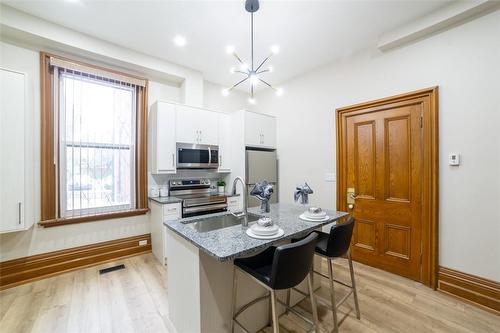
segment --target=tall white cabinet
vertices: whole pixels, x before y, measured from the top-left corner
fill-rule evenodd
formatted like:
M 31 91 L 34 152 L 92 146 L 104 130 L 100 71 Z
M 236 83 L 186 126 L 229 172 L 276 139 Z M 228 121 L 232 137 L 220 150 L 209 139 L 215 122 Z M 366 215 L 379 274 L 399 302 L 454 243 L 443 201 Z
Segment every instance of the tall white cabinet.
M 175 174 L 177 170 L 176 167 L 176 109 L 174 104 L 158 102 L 153 105 L 149 115 L 149 134 L 149 162 L 151 173 L 156 174 Z
M 27 192 L 26 185 L 26 153 L 31 147 L 30 142 L 26 142 L 26 119 L 32 115 L 27 114 L 28 110 L 26 103 L 26 74 L 6 69 L 0 67 L 0 183 L 0 233 L 24 230 L 32 226 L 34 221 L 26 218 L 26 209 L 27 197 L 32 189 Z

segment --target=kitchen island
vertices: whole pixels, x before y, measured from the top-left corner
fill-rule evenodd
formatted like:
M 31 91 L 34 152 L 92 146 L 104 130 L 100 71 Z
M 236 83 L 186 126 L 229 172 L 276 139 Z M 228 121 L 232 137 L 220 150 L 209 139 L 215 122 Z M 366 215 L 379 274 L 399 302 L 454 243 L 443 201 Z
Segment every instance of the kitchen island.
M 291 204 L 271 204 L 271 213 L 261 214 L 258 208 L 249 209 L 250 225 L 259 217 L 255 214 L 268 216 L 284 230 L 284 236 L 270 240 L 255 239 L 248 236 L 241 224 L 234 224 L 234 219 L 229 218 L 228 213 L 222 213 L 165 222 L 167 229 L 167 249 L 170 254 L 167 262 L 169 317 L 178 333 L 212 332 L 229 332 L 231 317 L 233 258 L 254 255 L 270 246 L 286 243 L 291 239 L 306 235 L 310 232 L 325 225 L 333 223 L 346 216 L 345 212 L 326 211 L 330 219 L 322 222 L 309 222 L 299 219 L 299 215 L 304 211 L 305 207 Z M 251 333 L 269 325 L 269 311 L 267 302 L 257 304 L 240 316 L 240 320 Z M 237 307 L 268 292 L 244 275 L 239 274 Z M 235 327 L 235 332 L 240 332 L 240 327 Z M 292 304 L 297 301 L 292 298 Z

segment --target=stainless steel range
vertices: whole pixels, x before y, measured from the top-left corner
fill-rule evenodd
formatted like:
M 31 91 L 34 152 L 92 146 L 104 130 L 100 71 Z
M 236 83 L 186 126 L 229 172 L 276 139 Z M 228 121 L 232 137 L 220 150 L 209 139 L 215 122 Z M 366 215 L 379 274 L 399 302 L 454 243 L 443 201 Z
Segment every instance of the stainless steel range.
M 196 216 L 218 212 L 227 211 L 227 199 L 225 195 L 213 191 L 211 187 L 211 183 L 209 179 L 189 179 L 185 180 L 171 180 L 169 183 L 169 188 L 170 196 L 173 196 L 182 199 L 182 216 L 185 217 Z

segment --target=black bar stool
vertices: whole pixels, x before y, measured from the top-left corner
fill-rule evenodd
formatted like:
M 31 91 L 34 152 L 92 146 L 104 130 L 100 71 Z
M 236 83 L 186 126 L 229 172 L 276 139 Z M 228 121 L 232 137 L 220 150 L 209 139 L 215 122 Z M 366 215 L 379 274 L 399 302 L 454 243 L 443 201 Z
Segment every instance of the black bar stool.
M 316 254 L 327 259 L 329 273 L 328 276 L 318 271 L 313 272 L 328 279 L 330 283 L 331 308 L 333 316 L 334 331 L 338 333 L 338 327 L 337 310 L 351 294 L 353 294 L 357 319 L 360 319 L 360 313 L 352 261 L 350 251 L 350 245 L 353 229 L 355 222 L 354 218 L 350 217 L 346 223 L 333 225 L 330 230 L 330 233 L 315 231 L 313 233 L 318 235 L 318 241 L 315 248 Z M 333 270 L 333 258 L 346 257 L 348 261 L 351 280 L 351 286 L 341 281 L 334 279 Z M 334 281 L 351 289 L 347 295 L 345 295 L 337 304 L 335 294 Z M 289 304 L 290 294 L 288 290 L 286 303 Z M 302 291 L 292 288 L 296 291 L 305 295 Z
M 233 284 L 231 332 L 234 332 L 234 322 L 246 332 L 248 332 L 237 319 L 242 312 L 258 302 L 270 298 L 271 299 L 273 330 L 274 333 L 279 333 L 279 319 L 277 307 L 278 302 L 303 319 L 311 325 L 311 332 L 313 329 L 319 332 L 318 323 L 318 318 L 315 297 L 313 291 L 312 280 L 313 258 L 318 235 L 312 232 L 309 236 L 297 242 L 276 247 L 271 247 L 259 254 L 253 257 L 237 259 L 234 261 Z M 285 290 L 295 287 L 304 280 L 307 276 L 308 280 L 309 294 L 311 302 L 313 317 L 313 322 L 283 302 L 277 299 L 276 294 L 276 290 Z M 258 298 L 241 307 L 237 312 L 235 308 L 237 292 L 237 283 L 236 268 L 249 276 L 260 285 L 269 290 L 269 294 Z

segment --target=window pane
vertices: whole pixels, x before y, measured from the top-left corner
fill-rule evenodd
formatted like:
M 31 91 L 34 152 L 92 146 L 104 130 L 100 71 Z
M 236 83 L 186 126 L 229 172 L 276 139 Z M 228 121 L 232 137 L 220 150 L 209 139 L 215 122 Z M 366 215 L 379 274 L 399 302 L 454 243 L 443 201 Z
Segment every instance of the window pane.
M 61 77 L 63 90 L 61 95 L 64 108 L 68 114 L 66 120 L 66 140 L 77 142 L 88 142 L 132 144 L 134 139 L 133 135 L 132 116 L 133 90 L 130 88 L 120 87 L 81 77 L 74 77 L 64 73 Z
M 135 106 L 133 89 L 119 86 L 75 75 L 63 74 L 60 77 L 60 142 L 61 212 L 63 216 L 95 214 L 133 208 L 134 204 L 135 183 L 134 174 Z
M 67 165 L 66 169 L 67 189 L 67 210 L 90 209 L 102 207 L 107 207 L 127 205 L 131 205 L 131 197 L 132 192 L 130 166 L 130 151 L 122 149 L 110 149 L 66 147 Z

